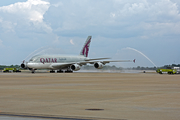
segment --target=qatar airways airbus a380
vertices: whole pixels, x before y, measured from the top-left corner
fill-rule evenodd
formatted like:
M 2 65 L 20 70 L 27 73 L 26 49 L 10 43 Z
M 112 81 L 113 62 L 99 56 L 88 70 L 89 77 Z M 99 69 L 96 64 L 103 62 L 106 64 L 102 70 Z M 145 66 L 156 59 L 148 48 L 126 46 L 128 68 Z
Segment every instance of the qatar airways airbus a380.
M 77 56 L 59 55 L 37 55 L 33 57 L 27 62 L 23 61 L 23 62 L 21 65 L 22 68 L 31 70 L 33 74 L 37 69 L 47 69 L 52 70 L 49 72 L 54 73 L 56 69 L 58 73 L 62 73 L 65 69 L 65 72 L 71 72 L 80 70 L 82 65 L 90 64 L 94 64 L 94 67 L 98 69 L 104 68 L 103 67 L 106 63 L 115 62 L 135 62 L 135 60 L 126 60 L 106 61 L 101 61 L 104 59 L 110 59 L 108 58 L 100 58 L 92 59 L 88 58 L 88 55 L 90 44 L 92 37 L 93 36 L 88 36 L 88 37 L 80 53 L 81 54 Z

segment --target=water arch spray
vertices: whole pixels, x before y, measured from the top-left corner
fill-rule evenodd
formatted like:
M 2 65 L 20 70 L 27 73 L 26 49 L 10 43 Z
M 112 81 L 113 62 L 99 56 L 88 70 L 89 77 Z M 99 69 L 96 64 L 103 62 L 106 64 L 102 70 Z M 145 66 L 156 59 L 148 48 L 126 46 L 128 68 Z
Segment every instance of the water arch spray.
M 142 55 L 149 61 L 156 67 L 157 67 L 154 63 L 153 61 L 152 63 L 152 60 L 146 56 L 146 55 L 139 51 L 133 48 L 128 47 L 124 49 L 127 49 L 132 50 L 136 52 L 137 52 Z

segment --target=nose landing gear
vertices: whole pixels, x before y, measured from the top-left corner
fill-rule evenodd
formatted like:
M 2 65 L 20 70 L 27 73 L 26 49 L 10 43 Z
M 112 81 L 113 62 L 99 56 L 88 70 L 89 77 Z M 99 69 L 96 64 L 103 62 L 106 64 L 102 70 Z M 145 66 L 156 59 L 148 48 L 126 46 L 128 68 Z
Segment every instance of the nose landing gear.
M 33 72 L 31 73 L 35 73 L 35 69 L 30 70 Z

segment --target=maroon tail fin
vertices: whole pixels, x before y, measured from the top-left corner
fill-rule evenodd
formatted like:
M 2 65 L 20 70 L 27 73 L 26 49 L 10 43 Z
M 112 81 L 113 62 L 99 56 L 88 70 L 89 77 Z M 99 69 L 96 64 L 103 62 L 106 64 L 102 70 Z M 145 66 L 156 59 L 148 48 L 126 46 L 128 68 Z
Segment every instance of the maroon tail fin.
M 92 36 L 88 36 L 88 37 L 80 53 L 80 55 L 83 55 L 84 57 L 88 57 L 88 54 L 91 40 Z

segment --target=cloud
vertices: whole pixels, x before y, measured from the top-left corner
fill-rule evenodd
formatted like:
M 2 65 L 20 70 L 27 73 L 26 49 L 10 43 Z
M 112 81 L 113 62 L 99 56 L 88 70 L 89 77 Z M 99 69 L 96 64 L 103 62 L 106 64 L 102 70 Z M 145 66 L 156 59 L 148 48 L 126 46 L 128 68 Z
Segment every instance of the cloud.
M 45 12 L 46 12 L 49 7 L 50 3 L 44 1 L 38 0 L 29 0 L 26 2 L 20 2 L 6 6 L 0 7 L 0 11 L 3 11 L 1 12 L 17 15 L 19 17 L 27 19 L 31 21 L 35 21 L 42 22 L 43 20 L 43 16 Z
M 72 39 L 71 38 L 70 42 L 73 46 L 74 44 L 74 43 Z
M 172 34 L 177 34 L 177 30 L 172 26 L 178 26 L 180 29 L 179 24 L 180 16 L 178 6 L 177 4 L 169 0 L 162 0 L 158 1 L 152 0 L 153 1 L 145 0 L 130 0 L 124 1 L 120 0 L 92 1 L 88 0 L 84 1 L 76 1 L 70 0 L 68 1 L 61 1 L 61 5 L 57 6 L 51 6 L 45 17 L 46 19 L 45 21 L 51 23 L 51 28 L 53 29 L 54 33 L 60 36 L 64 36 L 75 35 L 80 36 L 84 35 L 88 32 L 93 35 L 111 37 L 121 38 L 134 37 L 146 36 L 150 37 L 156 33 L 162 30 L 163 35 L 171 33 Z M 148 35 L 145 31 L 152 32 Z M 53 11 L 58 11 L 58 13 L 53 13 Z M 161 25 L 163 24 L 163 30 Z M 167 25 L 171 23 L 173 25 Z M 162 35 L 161 33 L 156 35 Z M 145 27 L 152 26 L 148 28 Z M 164 28 L 166 29 L 164 32 Z
M 43 45 L 44 44 L 57 36 L 52 33 L 52 29 L 49 23 L 44 22 L 44 15 L 48 10 L 50 6 L 50 3 L 42 0 L 28 0 L 25 2 L 19 2 L 6 6 L 0 7 L 0 15 L 1 13 L 0 20 L 0 35 L 1 37 L 4 41 L 4 45 L 8 46 L 10 45 L 17 44 L 17 47 L 24 46 L 28 44 L 31 45 L 36 42 L 38 44 L 33 45 L 33 47 L 34 47 L 40 43 Z
M 177 28 L 174 27 L 176 26 L 180 27 L 179 20 L 180 20 L 180 16 L 179 12 L 178 5 L 169 0 L 153 1 L 144 0 L 140 0 L 135 2 L 130 0 L 126 1 L 115 0 L 115 8 L 116 8 L 113 13 L 117 16 L 115 17 L 112 25 L 116 25 L 120 27 L 126 32 L 130 30 L 131 30 L 130 35 L 133 31 L 136 32 L 136 36 L 148 36 L 150 37 L 156 35 L 158 36 L 170 34 L 172 35 L 175 34 L 179 34 L 180 32 L 177 33 Z M 124 28 L 125 25 L 125 30 Z M 148 32 L 143 32 L 146 31 Z
M 0 25 L 2 26 L 3 32 L 16 32 L 18 35 L 18 31 L 23 29 L 23 32 L 28 31 L 37 31 L 42 30 L 47 33 L 47 32 L 51 32 L 52 30 L 50 26 L 44 22 L 43 21 L 44 17 L 43 17 L 46 12 L 49 8 L 51 3 L 40 0 L 29 0 L 25 2 L 17 2 L 17 3 L 6 6 L 0 7 L 0 12 L 1 16 Z M 19 33 L 20 35 L 23 33 Z
M 153 51 L 161 55 L 166 54 L 162 58 L 166 59 L 168 52 L 164 53 L 163 48 L 168 48 L 170 45 L 174 47 L 168 53 L 175 53 L 178 49 L 180 33 L 180 17 L 179 8 L 180 2 L 177 0 L 127 0 L 99 0 L 95 1 L 89 0 L 84 0 L 80 1 L 76 0 L 28 0 L 25 2 L 19 2 L 6 6 L 0 7 L 0 35 L 4 46 L 9 46 L 13 52 L 17 52 L 17 59 L 24 58 L 28 54 L 37 49 L 49 45 L 55 45 L 63 49 L 69 53 L 78 51 L 81 46 L 88 35 L 93 35 L 93 43 L 90 54 L 93 55 L 90 57 L 111 56 L 118 49 L 129 47 L 136 48 L 146 54 L 155 60 L 160 56 L 151 51 L 153 45 Z M 16 54 L 9 53 L 11 57 Z M 167 58 L 170 60 L 173 56 L 173 55 Z M 69 46 L 70 42 L 73 46 Z
M 61 2 L 59 2 L 55 4 L 52 4 L 52 6 L 58 7 L 63 5 L 63 3 Z

